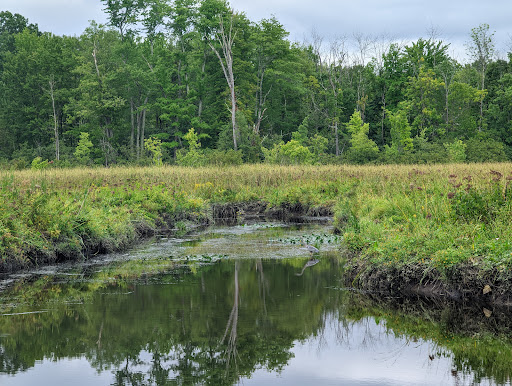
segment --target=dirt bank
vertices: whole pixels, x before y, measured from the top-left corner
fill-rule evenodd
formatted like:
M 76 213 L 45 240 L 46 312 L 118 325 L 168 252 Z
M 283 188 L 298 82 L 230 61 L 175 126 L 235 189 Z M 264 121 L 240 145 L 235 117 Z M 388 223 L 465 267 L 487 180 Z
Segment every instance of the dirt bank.
M 512 307 L 512 277 L 509 273 L 499 272 L 495 269 L 489 270 L 484 270 L 472 265 L 464 265 L 454 266 L 442 272 L 434 269 L 428 269 L 424 266 L 416 264 L 405 265 L 398 267 L 385 267 L 372 265 L 361 262 L 354 258 L 349 258 L 345 279 L 345 285 L 349 286 L 381 296 L 418 297 L 434 299 L 442 299 L 460 302 L 476 302 L 486 305 L 495 305 Z

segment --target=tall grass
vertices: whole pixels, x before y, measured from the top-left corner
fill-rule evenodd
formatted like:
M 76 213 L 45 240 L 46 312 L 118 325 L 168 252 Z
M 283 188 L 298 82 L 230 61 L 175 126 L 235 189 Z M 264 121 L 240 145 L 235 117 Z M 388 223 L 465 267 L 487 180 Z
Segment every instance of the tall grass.
M 139 168 L 127 167 L 104 169 L 49 169 L 38 171 L 0 172 L 0 254 L 4 262 L 16 265 L 71 258 L 124 248 L 148 233 L 152 233 L 162 227 L 171 227 L 179 221 L 207 221 L 210 204 L 219 203 L 263 201 L 271 207 L 299 203 L 304 207 L 322 206 L 334 209 L 336 227 L 343 233 L 346 247 L 371 264 L 398 266 L 411 263 L 443 270 L 462 262 L 474 264 L 484 269 L 508 270 L 512 265 L 512 232 L 509 226 L 511 210 L 509 183 L 512 176 L 512 164 L 467 164 L 416 166 L 294 166 L 252 165 L 218 168 L 214 167 L 192 168 L 168 166 Z

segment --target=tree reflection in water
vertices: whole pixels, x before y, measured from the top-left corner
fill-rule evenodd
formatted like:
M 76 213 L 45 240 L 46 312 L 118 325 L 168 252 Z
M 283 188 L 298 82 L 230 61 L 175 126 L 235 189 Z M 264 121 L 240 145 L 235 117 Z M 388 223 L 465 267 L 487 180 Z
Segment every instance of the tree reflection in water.
M 228 341 L 226 352 L 226 370 L 228 374 L 230 369 L 231 360 L 233 360 L 235 368 L 235 372 L 238 373 L 237 360 L 238 355 L 236 346 L 237 340 L 238 311 L 239 309 L 239 293 L 238 270 L 238 262 L 235 262 L 234 285 L 234 293 L 233 306 L 226 328 L 224 335 L 221 340 L 220 344 L 222 345 L 225 340 L 229 330 L 231 330 Z
M 341 267 L 338 258 L 323 255 L 313 269 L 306 269 L 303 259 L 264 260 L 223 260 L 212 264 L 195 267 L 190 264 L 163 274 L 113 278 L 115 273 L 96 272 L 81 282 L 64 282 L 57 277 L 21 283 L 9 294 L 3 293 L 3 314 L 20 314 L 0 317 L 0 374 L 19 374 L 38 367 L 41 360 L 59 361 L 68 358 L 83 358 L 99 373 L 112 371 L 114 384 L 162 385 L 171 382 L 179 384 L 234 384 L 253 375 L 258 369 L 279 373 L 289 366 L 301 343 L 315 341 L 319 352 L 334 350 L 356 356 L 359 351 L 374 351 L 384 342 L 399 339 L 401 343 L 379 360 L 390 362 L 389 355 L 399 356 L 401 350 L 429 341 L 424 357 L 426 365 L 447 357 L 459 380 L 467 373 L 475 380 L 489 378 L 500 384 L 510 380 L 511 366 L 508 359 L 512 353 L 510 315 L 505 312 L 493 312 L 492 319 L 480 312 L 480 316 L 456 305 L 436 304 L 414 301 L 373 299 L 371 294 L 359 294 L 341 287 Z M 37 293 L 37 300 L 15 310 L 6 305 L 27 297 L 30 292 Z M 49 310 L 44 313 L 21 314 L 40 310 Z M 56 381 L 43 379 L 41 384 Z M 302 276 L 295 275 L 301 269 Z

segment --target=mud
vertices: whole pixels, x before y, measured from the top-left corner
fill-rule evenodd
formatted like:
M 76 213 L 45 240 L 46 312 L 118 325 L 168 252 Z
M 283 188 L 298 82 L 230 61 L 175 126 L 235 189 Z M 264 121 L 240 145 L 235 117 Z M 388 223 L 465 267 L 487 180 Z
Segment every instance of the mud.
M 444 301 L 446 300 L 460 303 L 471 302 L 489 306 L 497 306 L 512 307 L 512 278 L 506 273 L 499 273 L 495 270 L 483 271 L 472 265 L 461 265 L 454 267 L 442 273 L 436 270 L 428 270 L 423 266 L 412 264 L 400 267 L 383 267 L 362 263 L 353 258 L 349 258 L 345 279 L 345 284 L 366 292 L 372 293 L 381 297 L 398 297 L 413 298 L 417 297 L 428 299 Z

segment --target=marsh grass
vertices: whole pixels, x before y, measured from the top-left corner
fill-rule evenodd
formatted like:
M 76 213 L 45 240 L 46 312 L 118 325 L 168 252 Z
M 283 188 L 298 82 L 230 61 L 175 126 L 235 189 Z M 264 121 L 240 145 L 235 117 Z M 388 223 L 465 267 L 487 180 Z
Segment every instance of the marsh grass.
M 165 166 L 140 168 L 126 167 L 103 169 L 53 169 L 0 173 L 0 252 L 5 266 L 16 266 L 81 257 L 125 248 L 146 235 L 156 232 L 161 228 L 170 228 L 183 221 L 206 222 L 211 214 L 209 209 L 213 203 L 242 203 L 263 201 L 271 208 L 332 208 L 335 214 L 335 226 L 343 236 L 345 248 L 356 253 L 360 262 L 387 267 L 397 267 L 413 264 L 447 274 L 450 268 L 462 264 L 472 264 L 483 270 L 494 270 L 505 277 L 512 266 L 512 233 L 510 229 L 512 164 L 464 164 L 417 166 L 297 166 L 247 165 L 220 168 L 210 167 L 194 168 Z

